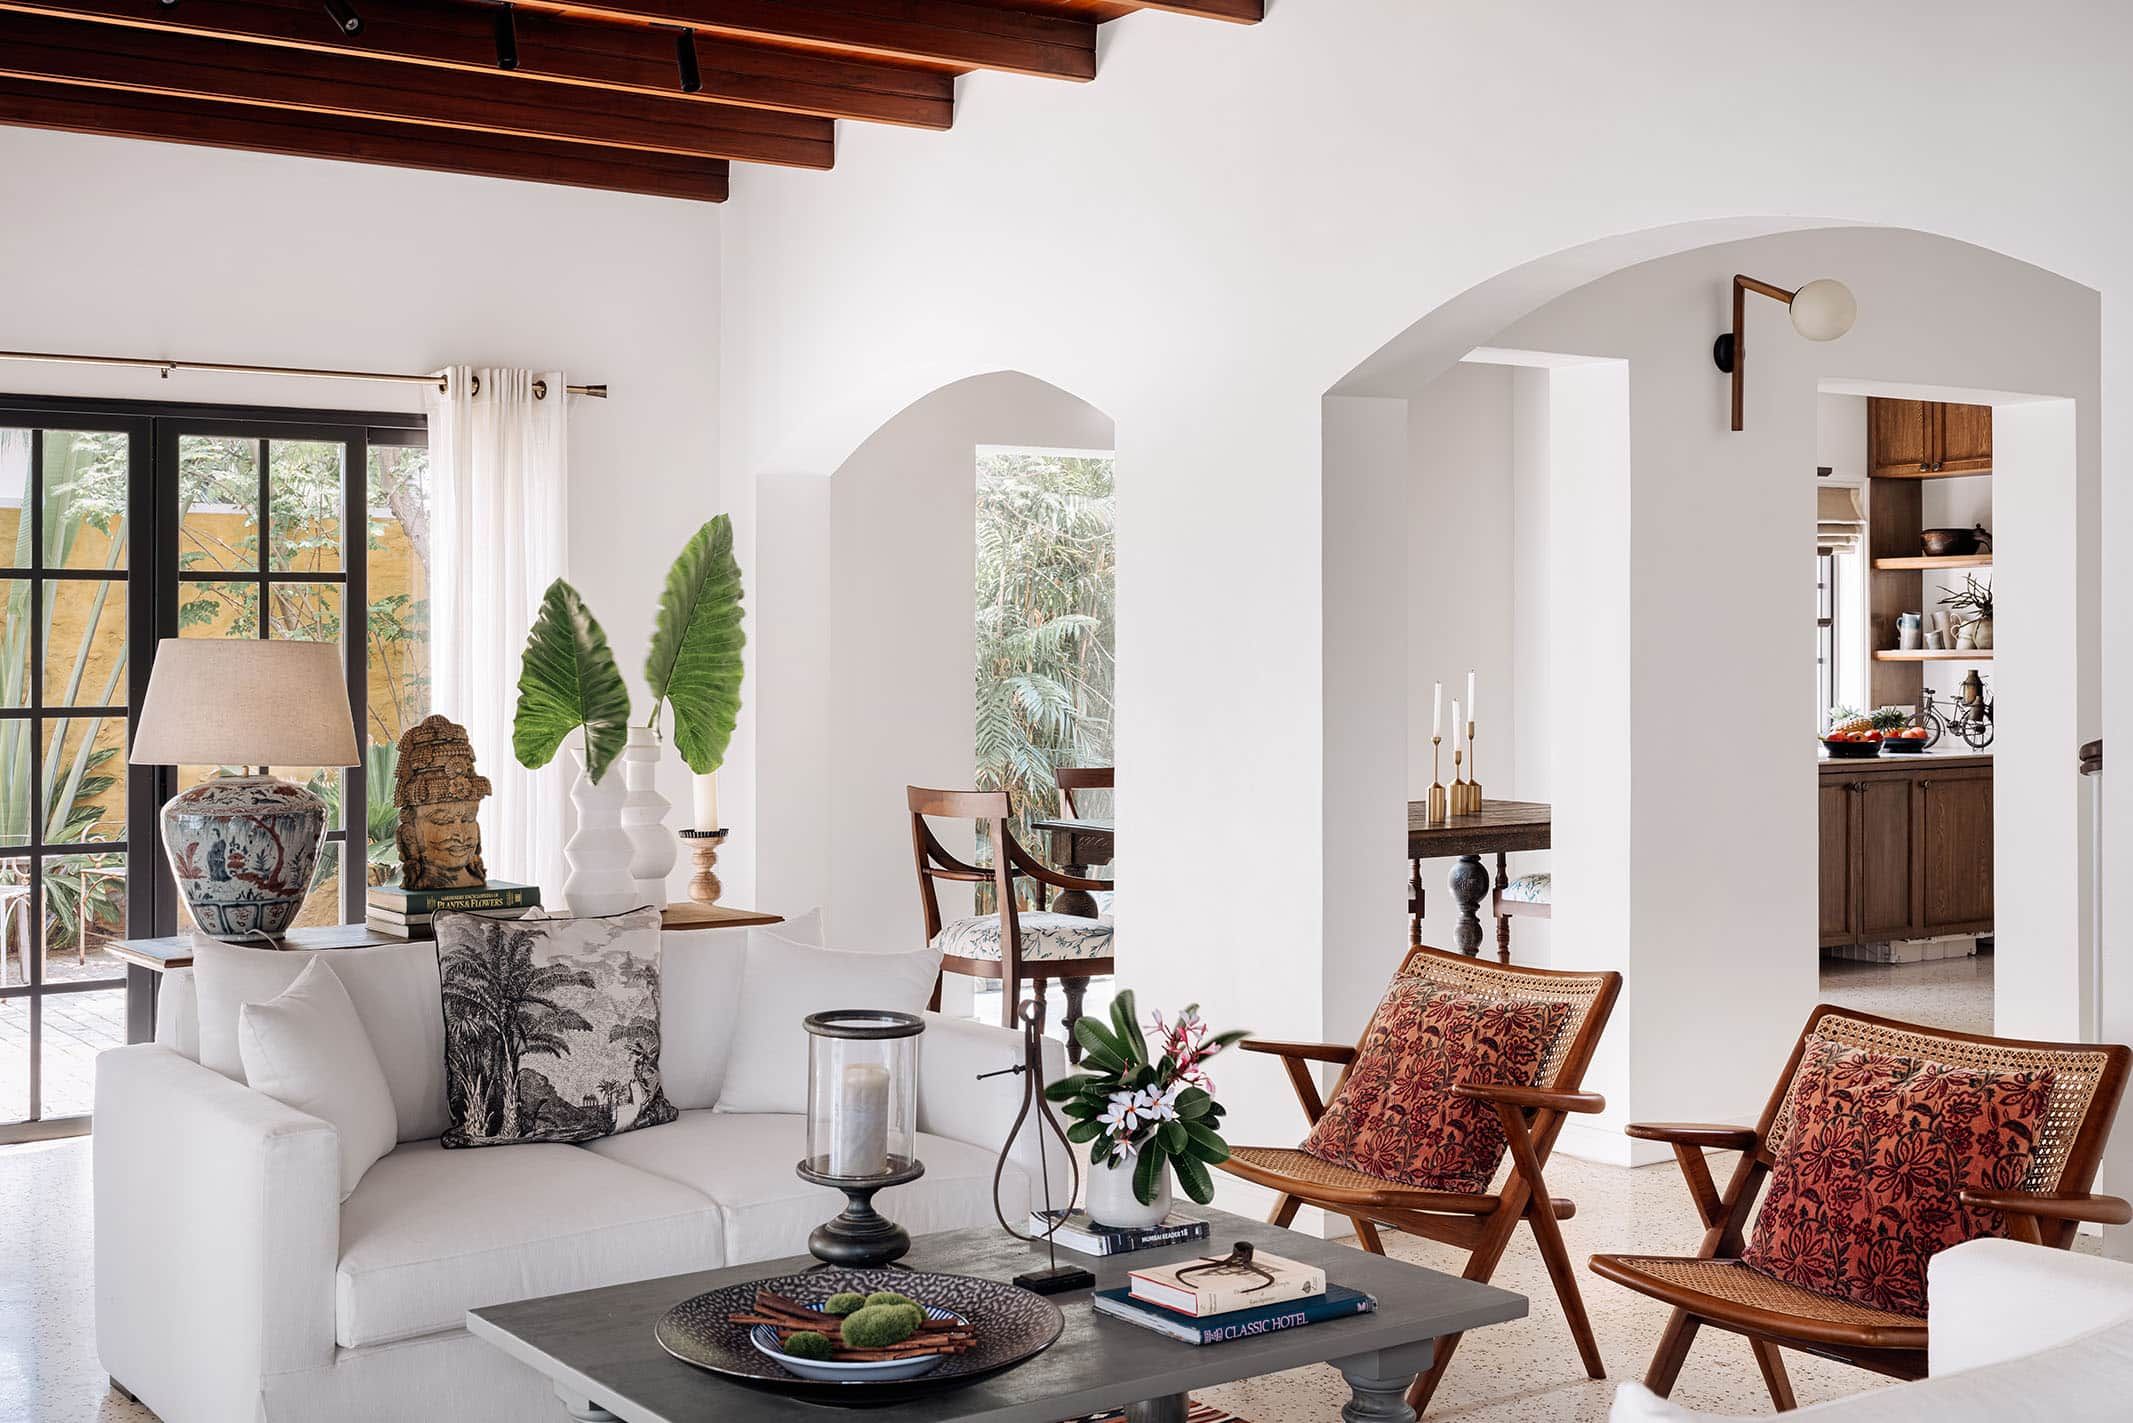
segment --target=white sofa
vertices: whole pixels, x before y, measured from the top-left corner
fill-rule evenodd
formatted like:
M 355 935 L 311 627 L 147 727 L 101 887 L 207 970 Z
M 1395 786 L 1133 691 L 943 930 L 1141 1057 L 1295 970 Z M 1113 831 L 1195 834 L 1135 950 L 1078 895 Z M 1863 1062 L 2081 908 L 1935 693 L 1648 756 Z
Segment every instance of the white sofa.
M 1929 1378 L 1802 1409 L 1788 1416 L 1825 1423 L 2007 1423 L 2031 1419 L 2062 1423 L 2116 1423 L 2133 1417 L 2133 1264 L 1990 1238 L 1960 1245 L 1935 1256 L 1929 1264 Z M 1618 1389 L 1610 1423 L 1738 1423 L 1732 1416 L 1697 1412 L 1657 1399 L 1639 1383 Z
M 98 1353 L 108 1374 L 167 1423 L 437 1419 L 514 1423 L 562 1416 L 546 1381 L 464 1331 L 468 1308 L 805 1252 L 808 1231 L 841 1208 L 842 1196 L 798 1180 L 792 1167 L 804 1154 L 804 1118 L 684 1109 L 679 1121 L 578 1146 L 546 1144 L 443 1151 L 436 1140 L 402 1140 L 341 1203 L 335 1129 L 200 1064 L 192 978 L 182 970 L 166 976 L 156 1042 L 109 1051 L 98 1058 L 94 1176 Z M 991 1173 L 1020 1098 L 1020 1077 L 975 1078 L 1021 1060 L 1019 1033 L 930 1014 L 919 1057 L 920 1181 L 881 1194 L 881 1209 L 916 1234 L 994 1222 Z M 662 1024 L 670 1056 L 681 1041 L 695 1072 L 720 1077 L 733 1021 L 689 1022 L 670 992 Z M 742 934 L 669 935 L 665 947 L 737 975 Z M 1024 1215 L 1038 1147 L 1026 1127 L 1001 1187 L 1008 1218 Z M 430 1062 L 387 1061 L 388 1075 L 435 1073 L 433 1100 L 443 1102 L 442 1053 Z M 1065 1071 L 1056 1043 L 1046 1072 Z

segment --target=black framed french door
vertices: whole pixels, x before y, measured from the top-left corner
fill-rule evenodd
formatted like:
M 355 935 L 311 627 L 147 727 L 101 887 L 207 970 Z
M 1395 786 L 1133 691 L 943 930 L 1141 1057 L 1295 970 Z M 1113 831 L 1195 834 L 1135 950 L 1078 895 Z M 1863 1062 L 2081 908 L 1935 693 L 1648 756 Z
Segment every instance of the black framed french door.
M 379 790 L 389 797 L 390 749 L 400 727 L 427 711 L 426 545 L 410 548 L 411 535 L 426 540 L 426 436 L 420 416 L 0 397 L 0 596 L 7 614 L 0 655 L 0 1142 L 86 1130 L 94 1052 L 124 1041 L 124 967 L 102 950 L 111 939 L 178 932 L 190 925 L 162 854 L 156 821 L 161 804 L 218 767 L 129 767 L 125 755 L 160 637 L 234 636 L 339 642 L 365 764 L 352 768 L 273 767 L 323 793 L 335 808 L 306 920 L 347 923 L 362 918 L 368 863 L 380 850 Z

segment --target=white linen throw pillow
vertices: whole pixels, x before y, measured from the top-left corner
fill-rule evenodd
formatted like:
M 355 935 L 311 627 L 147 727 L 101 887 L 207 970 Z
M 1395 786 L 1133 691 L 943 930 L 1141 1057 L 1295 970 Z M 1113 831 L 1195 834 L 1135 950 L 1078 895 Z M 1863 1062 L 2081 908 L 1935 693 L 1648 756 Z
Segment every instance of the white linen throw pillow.
M 931 948 L 897 953 L 827 949 L 796 943 L 764 928 L 750 928 L 740 994 L 740 1009 L 717 1112 L 804 1114 L 807 1095 L 808 1037 L 801 1020 L 812 1013 L 838 1009 L 867 1009 L 917 1013 L 924 1011 L 939 971 L 940 954 Z
M 719 1099 L 728 1068 L 738 1017 L 748 941 L 747 929 L 665 929 L 661 935 L 663 1052 L 661 1073 L 669 1099 L 680 1110 L 712 1109 Z M 821 946 L 823 940 L 820 910 L 814 909 L 779 923 L 771 931 L 779 937 L 802 945 Z
M 393 1098 L 382 1066 L 345 987 L 324 959 L 313 957 L 286 991 L 269 1001 L 246 1003 L 239 1009 L 238 1048 L 246 1080 L 256 1091 L 333 1125 L 338 1137 L 341 1200 L 345 1201 L 370 1167 L 397 1146 L 398 1124 Z

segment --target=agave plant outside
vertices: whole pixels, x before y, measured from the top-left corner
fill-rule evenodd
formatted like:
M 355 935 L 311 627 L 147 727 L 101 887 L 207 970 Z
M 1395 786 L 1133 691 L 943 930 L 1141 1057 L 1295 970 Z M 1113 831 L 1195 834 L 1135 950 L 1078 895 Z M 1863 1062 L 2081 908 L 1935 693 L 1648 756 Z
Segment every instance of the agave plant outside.
M 1091 1016 L 1077 1020 L 1074 1032 L 1084 1051 L 1083 1065 L 1096 1070 L 1065 1077 L 1047 1087 L 1046 1095 L 1072 1119 L 1066 1135 L 1071 1142 L 1090 1145 L 1092 1166 L 1109 1167 L 1132 1162 L 1134 1195 L 1144 1206 L 1153 1202 L 1164 1166 L 1171 1167 L 1185 1193 L 1199 1205 L 1213 1199 L 1213 1179 L 1207 1167 L 1227 1160 L 1230 1152 L 1219 1131 L 1225 1109 L 1216 1099 L 1204 1064 L 1221 1050 L 1248 1035 L 1240 1030 L 1212 1035 L 1192 1004 L 1168 1024 L 1158 1012 L 1145 1033 L 1134 1017 L 1134 994 L 1126 989 L 1112 1001 L 1109 1026 Z

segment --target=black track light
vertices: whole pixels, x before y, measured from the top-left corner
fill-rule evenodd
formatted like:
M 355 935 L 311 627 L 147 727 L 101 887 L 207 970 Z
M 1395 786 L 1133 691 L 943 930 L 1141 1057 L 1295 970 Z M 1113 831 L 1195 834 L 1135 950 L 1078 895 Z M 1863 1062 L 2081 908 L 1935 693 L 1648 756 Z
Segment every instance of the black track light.
M 508 71 L 515 70 L 519 63 L 514 7 L 507 3 L 497 9 L 494 22 L 494 33 L 497 68 Z
M 363 20 L 346 0 L 324 0 L 324 9 L 342 34 L 350 37 L 361 35 L 363 28 Z
M 677 36 L 677 57 L 681 91 L 688 94 L 701 92 L 702 82 L 695 45 L 695 34 L 693 29 L 683 29 Z

